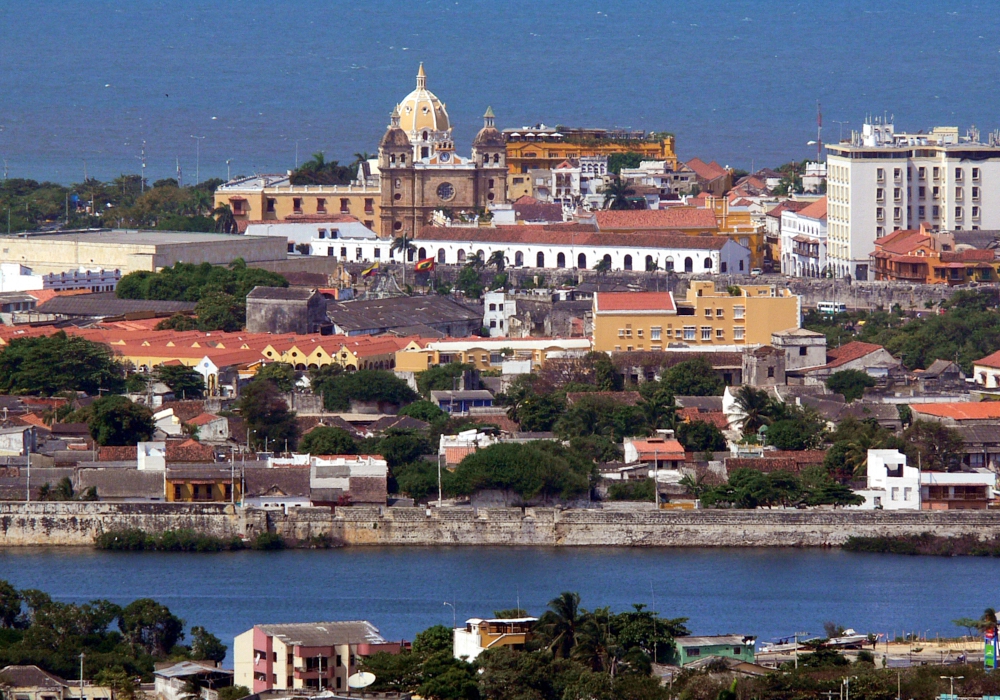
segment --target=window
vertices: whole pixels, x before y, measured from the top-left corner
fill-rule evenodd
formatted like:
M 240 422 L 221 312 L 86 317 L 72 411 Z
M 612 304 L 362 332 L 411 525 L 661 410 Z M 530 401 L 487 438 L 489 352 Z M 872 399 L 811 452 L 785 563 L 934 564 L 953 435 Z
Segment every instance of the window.
M 359 246 L 356 249 L 356 260 L 361 260 L 362 258 L 362 250 Z
M 801 346 L 798 348 L 798 352 L 799 356 L 806 356 L 807 354 L 807 349 L 805 346 Z
M 895 168 L 894 171 L 894 178 L 896 181 L 900 181 L 902 177 L 902 172 L 901 168 Z
M 933 178 L 935 181 L 940 179 L 940 168 L 935 166 L 934 168 L 933 166 Z
M 716 318 L 720 318 L 718 319 L 724 318 L 724 309 L 722 308 L 717 308 L 715 312 Z
M 556 262 L 557 268 L 565 268 L 565 254 L 561 252 L 557 254 Z
M 182 500 L 182 487 L 178 484 L 174 484 L 174 500 Z
M 956 168 L 955 171 L 955 180 L 960 183 L 963 179 L 963 169 L 961 168 Z
M 347 248 L 345 247 L 341 247 L 340 250 L 340 258 L 342 259 L 346 259 L 347 255 Z
M 370 214 L 374 213 L 374 198 L 366 198 L 364 201 L 364 205 L 365 213 Z
M 350 210 L 349 207 L 350 202 L 348 198 L 340 198 L 340 213 L 349 213 Z
M 894 189 L 894 201 L 898 202 L 903 200 L 902 199 L 902 189 L 898 187 Z
M 623 270 L 632 270 L 633 268 L 632 259 L 632 255 L 625 255 L 623 261 Z
M 918 216 L 921 220 L 925 217 L 926 213 L 926 207 L 921 205 L 922 206 L 918 206 Z
M 545 258 L 543 252 L 538 252 L 536 256 L 536 267 L 541 268 L 545 266 Z
M 745 332 L 745 327 L 737 326 L 733 328 L 734 337 L 733 335 L 734 340 L 739 341 L 744 340 Z
M 961 207 L 959 206 L 960 207 L 955 207 L 955 219 L 959 219 L 963 218 L 963 211 Z
M 725 336 L 725 332 L 724 329 L 716 329 L 716 333 L 715 333 L 717 341 L 718 340 L 723 340 Z
M 683 336 L 684 340 L 695 340 L 696 334 L 696 327 L 692 326 L 685 326 L 683 329 Z
M 926 179 L 926 168 L 924 167 L 919 167 L 918 170 L 918 177 L 921 181 Z
M 743 319 L 745 316 L 745 306 L 741 305 L 737 305 L 733 307 L 734 319 Z
M 973 206 L 972 209 L 972 217 L 975 218 L 979 218 L 980 216 L 980 208 L 977 206 Z
M 877 188 L 876 193 L 876 199 L 879 203 L 884 201 L 884 189 L 880 188 Z
M 977 182 L 980 178 L 980 170 L 978 167 L 974 167 L 973 169 L 972 167 L 972 179 Z
M 302 213 L 302 198 L 293 198 L 292 203 L 293 201 L 293 211 L 296 213 Z
M 937 204 L 932 207 L 932 218 L 939 218 L 940 214 L 940 208 Z
M 317 213 L 326 213 L 326 198 L 317 198 Z
M 974 201 L 978 201 L 980 197 L 980 188 L 977 186 L 972 187 L 971 196 Z
M 701 341 L 710 341 L 712 338 L 712 328 L 703 326 L 701 329 Z
M 707 308 L 704 310 L 704 314 L 706 318 L 711 319 L 713 314 L 711 308 Z
M 640 328 L 636 329 L 636 333 L 637 337 L 642 338 L 644 335 L 644 329 Z
M 876 210 L 876 217 L 878 221 L 883 221 L 885 217 L 884 216 L 884 209 L 880 207 L 879 206 Z
M 741 259 L 739 262 L 739 271 L 744 271 L 745 267 L 745 261 Z
M 705 270 L 711 270 L 712 268 L 712 262 L 711 258 L 705 258 L 703 266 Z
M 624 329 L 620 328 L 619 330 L 618 328 L 618 337 L 620 338 L 624 338 Z
M 877 168 L 877 180 L 882 183 L 885 179 L 885 170 L 882 168 Z
M 919 186 L 918 191 L 919 198 L 921 198 L 922 199 L 926 197 L 926 187 L 924 186 Z
M 689 647 L 684 650 L 687 656 L 692 657 L 700 656 L 700 648 L 693 648 Z
M 328 230 L 320 228 L 322 229 L 318 229 L 318 238 L 323 240 L 326 236 L 327 231 Z
M 900 207 L 894 207 L 894 220 L 899 221 L 902 217 L 902 208 Z
M 958 201 L 962 201 L 963 197 L 963 188 L 961 187 L 956 187 L 955 190 L 955 200 Z
M 332 257 L 334 256 L 334 250 L 332 247 L 328 247 L 327 250 L 327 256 Z
M 662 327 L 650 327 L 650 339 L 653 341 L 657 341 L 661 340 L 661 335 Z
M 770 378 L 774 378 L 775 374 L 775 369 L 772 365 L 767 368 L 767 377 Z

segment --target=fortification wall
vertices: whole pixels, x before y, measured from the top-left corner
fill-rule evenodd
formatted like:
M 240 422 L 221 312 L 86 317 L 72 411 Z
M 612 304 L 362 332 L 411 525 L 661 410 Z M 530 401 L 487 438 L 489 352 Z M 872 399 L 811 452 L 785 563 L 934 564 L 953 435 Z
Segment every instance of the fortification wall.
M 609 546 L 802 546 L 838 546 L 851 536 L 893 536 L 931 533 L 942 536 L 974 535 L 982 538 L 1000 536 L 1000 511 L 873 512 L 820 510 L 808 511 L 789 510 L 621 511 L 591 509 L 513 508 L 445 509 L 360 507 L 338 508 L 335 514 L 324 508 L 295 509 L 287 513 L 213 504 L 0 503 L 0 546 L 55 545 L 91 546 L 98 535 L 112 529 L 136 528 L 151 532 L 185 528 L 220 537 L 253 536 L 270 530 L 292 540 L 305 541 L 317 537 L 331 537 L 348 545 Z

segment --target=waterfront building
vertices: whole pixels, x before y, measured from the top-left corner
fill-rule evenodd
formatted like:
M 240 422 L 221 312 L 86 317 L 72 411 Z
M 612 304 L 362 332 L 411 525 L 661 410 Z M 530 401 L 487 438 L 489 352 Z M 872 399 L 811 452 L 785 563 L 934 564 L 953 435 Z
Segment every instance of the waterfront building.
M 720 657 L 748 663 L 753 663 L 755 659 L 755 649 L 756 637 L 740 635 L 721 635 L 717 636 L 691 636 L 679 637 L 674 640 L 674 653 L 667 663 L 682 667 L 689 664 L 700 661 L 708 657 Z
M 908 465 L 906 456 L 897 450 L 883 449 L 872 449 L 868 451 L 867 470 L 867 489 L 856 492 L 865 498 L 864 503 L 856 508 L 864 510 L 878 509 L 889 510 L 985 510 L 995 495 L 996 474 L 985 467 L 952 472 L 929 471 Z
M 387 643 L 376 627 L 367 621 L 337 621 L 329 622 L 258 625 L 236 637 L 234 643 L 235 684 L 247 687 L 254 693 L 274 689 L 284 690 L 299 689 L 328 690 L 347 689 L 347 678 L 359 670 L 361 658 L 380 652 L 399 653 L 405 645 L 401 642 Z
M 867 280 L 874 277 L 869 258 L 876 240 L 895 230 L 919 228 L 922 222 L 937 230 L 1000 229 L 1000 139 L 994 132 L 984 144 L 974 128 L 961 137 L 957 127 L 936 127 L 929 133 L 896 133 L 893 122 L 867 120 L 861 131 L 853 131 L 849 141 L 828 145 L 828 199 L 829 235 L 828 256 L 836 276 Z
M 679 470 L 685 460 L 685 450 L 678 440 L 657 435 L 657 436 L 645 438 L 625 437 L 623 447 L 625 464 L 633 464 L 639 462 L 655 470 Z
M 997 278 L 995 252 L 992 248 L 982 250 L 958 245 L 952 232 L 936 232 L 926 223 L 922 223 L 919 230 L 904 229 L 888 234 L 874 242 L 874 251 L 871 256 L 875 280 L 925 284 L 963 285 L 972 282 L 995 282 Z
M 154 689 L 157 700 L 191 700 L 195 688 L 198 700 L 218 700 L 218 689 L 233 686 L 233 671 L 218 667 L 214 662 L 184 660 L 154 671 Z
M 170 502 L 204 502 L 229 503 L 242 501 L 241 481 L 229 467 L 221 468 L 209 465 L 166 468 L 164 475 L 165 501 Z
M 696 180 L 696 176 L 693 170 L 685 164 L 681 163 L 675 169 L 671 169 L 667 161 L 641 161 L 638 168 L 622 168 L 619 175 L 622 180 L 631 184 L 656 187 L 659 191 L 661 200 L 676 200 L 681 195 L 689 193 Z
M 786 207 L 780 214 L 780 247 L 781 273 L 787 276 L 816 278 L 825 276 L 827 271 L 827 201 L 824 197 L 803 207 Z
M 472 618 L 467 620 L 465 626 L 453 629 L 453 650 L 455 658 L 473 662 L 484 650 L 505 647 L 516 650 L 523 650 L 526 643 L 533 638 L 532 627 L 538 621 L 533 616 L 522 618 L 500 618 L 486 619 Z
M 294 453 L 289 457 L 273 457 L 268 460 L 268 468 L 303 469 L 309 472 L 310 497 L 314 504 L 332 506 L 349 504 L 368 505 L 385 505 L 387 500 L 387 487 L 388 469 L 386 460 L 380 455 L 315 455 Z
M 90 681 L 80 681 L 69 681 L 43 670 L 35 665 L 10 665 L 0 669 L 0 682 L 6 696 L 15 700 L 111 700 L 116 696 L 112 688 L 96 685 Z
M 615 154 L 638 153 L 646 160 L 665 161 L 671 170 L 677 170 L 678 162 L 675 150 L 675 139 L 673 135 L 619 130 L 575 128 L 555 128 L 540 124 L 533 127 L 503 129 L 502 136 L 505 147 L 505 160 L 510 174 L 526 174 L 533 170 L 550 170 L 565 160 L 594 156 L 611 156 Z
M 772 333 L 800 327 L 800 298 L 787 290 L 780 291 L 772 285 L 747 285 L 739 287 L 739 293 L 735 295 L 728 290 L 716 291 L 712 281 L 693 281 L 683 302 L 676 304 L 670 292 L 598 293 L 594 296 L 593 318 L 594 330 L 594 351 L 621 351 L 664 350 L 670 347 L 700 346 L 731 350 L 752 345 L 769 344 Z

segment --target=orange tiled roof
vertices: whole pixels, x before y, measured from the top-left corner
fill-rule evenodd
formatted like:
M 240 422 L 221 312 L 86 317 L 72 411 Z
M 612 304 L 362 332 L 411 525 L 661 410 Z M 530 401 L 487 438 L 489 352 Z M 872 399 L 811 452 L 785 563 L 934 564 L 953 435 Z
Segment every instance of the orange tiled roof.
M 821 198 L 805 207 L 798 212 L 800 216 L 802 216 L 814 219 L 826 219 L 827 215 L 827 198 L 825 196 Z
M 42 290 L 28 290 L 25 293 L 35 298 L 38 306 L 56 297 L 82 295 L 91 293 L 91 289 L 63 290 L 44 289 Z
M 838 348 L 832 349 L 827 351 L 828 367 L 838 367 L 884 348 L 880 345 L 858 341 L 853 341 Z
M 198 426 L 204 425 L 220 419 L 220 417 L 216 415 L 208 413 L 202 413 L 184 422 L 191 425 Z
M 675 439 L 668 439 L 648 438 L 640 440 L 632 440 L 632 444 L 639 456 L 640 460 L 644 458 L 666 460 L 677 460 L 681 461 L 685 460 L 685 452 L 683 447 L 679 441 Z
M 999 350 L 979 360 L 977 360 L 972 364 L 975 366 L 982 366 L 996 368 L 1000 368 L 1000 350 Z
M 911 404 L 912 412 L 938 417 L 949 418 L 957 421 L 968 420 L 1000 419 L 1000 402 L 957 402 L 953 403 Z
M 807 202 L 787 200 L 780 203 L 769 211 L 767 212 L 766 216 L 781 217 L 782 212 L 787 211 L 797 212 L 809 207 Z
M 598 211 L 594 213 L 599 230 L 616 230 L 659 229 L 665 230 L 702 229 L 714 230 L 718 228 L 714 212 L 710 209 L 678 206 L 657 210 L 610 210 Z
M 423 226 L 416 236 L 416 241 L 473 241 L 486 243 L 572 245 L 580 247 L 634 247 L 719 250 L 728 242 L 727 238 L 719 236 L 691 236 L 676 230 L 658 230 L 654 227 L 632 227 L 640 229 L 630 233 L 618 232 L 595 232 L 592 226 L 584 224 L 555 224 L 551 225 L 523 225 L 473 229 L 458 227 L 443 227 Z M 714 216 L 710 210 L 685 210 L 707 212 L 712 219 L 712 228 L 716 226 Z M 605 213 L 630 213 L 626 212 L 597 212 L 598 216 Z M 645 213 L 661 213 L 659 210 Z M 645 212 L 638 211 L 632 213 L 641 214 Z
M 707 180 L 712 180 L 726 176 L 729 172 L 715 161 L 708 163 L 696 157 L 686 162 L 685 165 L 693 170 L 700 179 Z
M 668 292 L 596 292 L 595 297 L 595 304 L 597 312 L 610 311 L 661 311 L 669 313 L 676 313 L 676 307 L 672 293 Z

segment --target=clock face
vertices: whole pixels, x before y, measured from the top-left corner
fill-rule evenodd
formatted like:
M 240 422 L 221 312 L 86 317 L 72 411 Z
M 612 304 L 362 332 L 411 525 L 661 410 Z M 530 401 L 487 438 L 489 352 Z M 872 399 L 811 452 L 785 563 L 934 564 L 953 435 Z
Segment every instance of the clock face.
M 446 152 L 444 152 L 440 154 L 439 159 L 441 162 L 448 162 L 450 159 L 450 154 Z
M 440 199 L 446 201 L 451 200 L 455 194 L 455 190 L 452 184 L 446 182 L 439 185 L 437 189 L 437 194 Z

